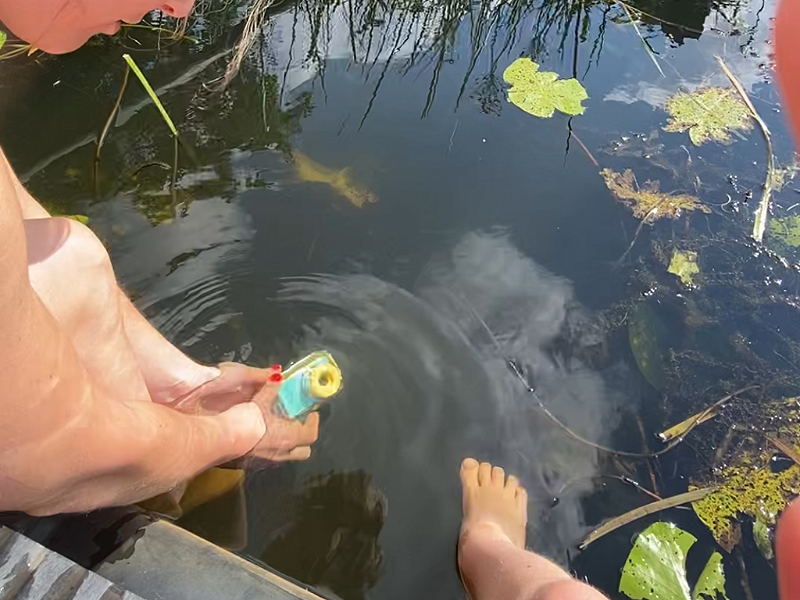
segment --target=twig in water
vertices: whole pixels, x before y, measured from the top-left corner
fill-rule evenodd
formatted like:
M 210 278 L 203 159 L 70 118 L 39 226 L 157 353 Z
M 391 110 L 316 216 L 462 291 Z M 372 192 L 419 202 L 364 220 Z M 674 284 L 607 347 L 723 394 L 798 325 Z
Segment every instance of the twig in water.
M 767 440 L 776 448 L 796 463 L 796 464 L 800 465 L 800 454 L 793 448 L 778 438 L 772 435 L 767 435 Z
M 570 136 L 573 137 L 580 146 L 584 151 L 594 166 L 599 168 L 600 166 L 598 162 L 586 146 L 574 131 L 570 129 Z
M 590 533 L 579 545 L 579 550 L 584 550 L 587 546 L 619 528 L 639 519 L 654 513 L 671 508 L 700 500 L 715 491 L 716 487 L 709 487 L 688 492 L 658 501 L 652 503 L 632 510 L 618 517 L 611 519 Z
M 636 19 L 632 15 L 625 3 L 615 0 L 615 3 L 621 7 L 629 18 L 630 22 L 645 48 L 649 56 L 658 70 L 662 77 L 666 77 L 653 52 L 649 45 L 641 33 L 636 23 Z
M 752 236 L 758 242 L 762 242 L 768 217 L 769 207 L 773 185 L 775 168 L 773 148 L 769 129 L 754 107 L 747 93 L 720 56 L 715 56 L 724 72 L 759 126 L 765 140 L 767 153 L 767 172 L 762 197 L 756 212 Z
M 647 443 L 647 439 L 641 415 L 637 414 L 636 416 L 637 424 L 642 444 L 642 448 L 644 452 L 650 451 Z M 658 492 L 658 488 L 654 471 L 649 460 L 647 460 L 646 463 L 653 491 L 657 493 Z
M 667 453 L 683 442 L 685 438 L 701 421 L 709 411 L 735 397 L 759 387 L 755 385 L 747 386 L 729 394 L 695 417 L 682 436 L 676 438 L 660 450 L 651 452 L 633 452 L 613 449 L 586 439 L 579 434 L 575 432 L 548 409 L 539 397 L 534 388 L 530 386 L 520 366 L 513 359 L 503 356 L 502 348 L 496 337 L 485 322 L 465 299 L 449 292 L 452 296 L 463 304 L 472 314 L 488 335 L 508 367 L 523 385 L 525 389 L 533 398 L 536 405 L 546 417 L 573 439 L 597 450 L 614 455 L 640 459 L 657 457 Z
M 95 162 L 99 162 L 101 150 L 103 146 L 105 139 L 116 116 L 119 111 L 124 94 L 126 90 L 131 70 L 129 64 L 126 69 L 122 85 L 121 86 L 116 101 L 99 137 L 97 143 L 95 155 Z
M 650 217 L 656 214 L 662 202 L 663 202 L 667 199 L 665 198 L 650 210 L 644 217 L 639 224 L 634 235 L 632 240 L 627 248 L 619 258 L 613 264 L 613 266 L 616 270 L 633 248 L 644 226 Z
M 124 54 L 123 58 L 137 77 L 146 91 L 172 133 L 177 139 L 178 132 L 172 120 L 150 84 L 143 73 L 128 54 Z

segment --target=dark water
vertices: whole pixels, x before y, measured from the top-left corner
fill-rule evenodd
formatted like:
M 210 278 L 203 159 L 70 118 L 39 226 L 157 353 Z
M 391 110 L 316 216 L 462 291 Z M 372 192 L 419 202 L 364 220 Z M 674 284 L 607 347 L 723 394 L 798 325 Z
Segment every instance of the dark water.
M 619 4 L 556 2 L 531 3 L 327 4 L 315 1 L 280 6 L 232 86 L 217 90 L 241 14 L 235 2 L 213 9 L 192 31 L 196 44 L 137 29 L 62 57 L 1 62 L 0 142 L 35 196 L 60 214 L 84 214 L 107 245 L 124 288 L 166 336 L 200 361 L 242 360 L 257 365 L 289 362 L 318 347 L 332 351 L 344 370 L 345 390 L 323 412 L 322 434 L 311 461 L 248 474 L 243 494 L 230 494 L 184 517 L 186 527 L 342 598 L 450 598 L 462 595 L 454 560 L 461 506 L 456 469 L 465 455 L 496 461 L 521 477 L 531 495 L 529 545 L 574 569 L 614 597 L 631 538 L 646 522 L 627 526 L 578 556 L 575 544 L 597 523 L 645 502 L 636 491 L 598 475 L 627 473 L 649 485 L 650 472 L 642 461 L 625 465 L 571 440 L 545 417 L 508 367 L 509 358 L 521 366 L 543 402 L 581 436 L 618 448 L 642 450 L 636 415 L 650 433 L 691 412 L 689 400 L 706 405 L 724 394 L 707 381 L 691 380 L 691 394 L 656 392 L 641 375 L 630 352 L 625 319 L 633 304 L 649 297 L 676 348 L 686 343 L 687 311 L 738 296 L 725 287 L 731 251 L 706 257 L 707 293 L 683 290 L 658 259 L 674 240 L 725 237 L 746 258 L 753 254 L 745 242 L 764 175 L 764 152 L 756 129 L 732 146 L 693 147 L 685 134 L 664 134 L 663 100 L 676 90 L 727 83 L 713 56 L 722 55 L 747 89 L 773 133 L 777 157 L 786 164 L 792 153 L 770 69 L 768 35 L 773 3 L 638 0 L 634 5 L 648 14 L 638 28 L 658 57 L 653 60 Z M 539 120 L 506 103 L 502 72 L 519 55 L 530 55 L 547 70 L 578 77 L 589 92 L 585 116 Z M 610 193 L 598 170 L 633 168 L 639 181 L 659 179 L 664 190 L 698 193 L 714 212 L 644 227 L 631 252 L 616 268 L 639 223 Z M 95 142 L 120 90 L 126 50 L 142 65 L 193 153 L 180 150 L 177 171 L 169 131 L 133 79 L 96 165 Z M 789 328 L 798 315 L 784 299 L 797 294 L 796 277 L 775 259 L 762 256 L 747 276 L 752 293 L 776 296 L 771 326 Z M 329 170 L 345 169 L 351 189 L 372 192 L 378 201 L 358 208 L 332 186 L 298 178 L 298 151 Z M 662 494 L 683 492 L 696 457 L 689 450 L 650 464 Z M 735 306 L 714 325 L 721 339 L 747 332 L 770 353 L 780 347 Z M 760 598 L 775 597 L 773 570 L 746 542 L 747 573 Z M 665 515 L 694 533 L 707 553 L 714 542 L 688 510 Z M 730 598 L 743 598 L 737 558 L 726 558 Z M 776 197 L 776 211 L 789 215 L 797 196 L 790 185 Z

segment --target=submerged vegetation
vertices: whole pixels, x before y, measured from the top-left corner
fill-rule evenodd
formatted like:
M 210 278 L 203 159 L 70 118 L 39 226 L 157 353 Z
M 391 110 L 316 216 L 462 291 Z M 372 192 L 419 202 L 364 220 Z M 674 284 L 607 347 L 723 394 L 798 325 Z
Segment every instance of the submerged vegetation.
M 628 169 L 621 173 L 617 173 L 610 169 L 604 169 L 601 174 L 608 188 L 617 198 L 630 207 L 636 217 L 644 221 L 651 222 L 661 218 L 678 218 L 683 212 L 697 210 L 708 213 L 710 209 L 702 203 L 698 197 L 684 194 L 672 195 L 660 191 L 660 182 L 647 180 L 640 187 L 632 170 Z

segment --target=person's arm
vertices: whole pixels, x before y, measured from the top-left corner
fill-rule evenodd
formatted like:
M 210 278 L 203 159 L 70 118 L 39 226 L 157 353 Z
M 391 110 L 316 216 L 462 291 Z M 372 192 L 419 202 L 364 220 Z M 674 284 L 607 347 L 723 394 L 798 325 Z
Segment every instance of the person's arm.
M 216 416 L 189 416 L 147 401 L 118 401 L 100 394 L 81 365 L 72 346 L 29 284 L 22 209 L 13 192 L 15 180 L 6 164 L 0 170 L 0 267 L 3 277 L 0 287 L 0 403 L 0 510 L 21 510 L 34 514 L 87 510 L 100 506 L 133 502 L 166 490 L 207 467 L 241 456 L 255 447 L 266 431 L 261 409 L 254 403 L 240 404 Z

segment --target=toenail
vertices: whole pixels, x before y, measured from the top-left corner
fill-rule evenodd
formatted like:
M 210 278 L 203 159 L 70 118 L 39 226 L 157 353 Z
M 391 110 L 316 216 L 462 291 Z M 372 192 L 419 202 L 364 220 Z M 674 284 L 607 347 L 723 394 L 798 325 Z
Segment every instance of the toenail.
M 471 458 L 465 458 L 462 462 L 462 468 L 465 469 L 471 469 L 476 468 L 478 467 L 478 463 L 475 459 Z

